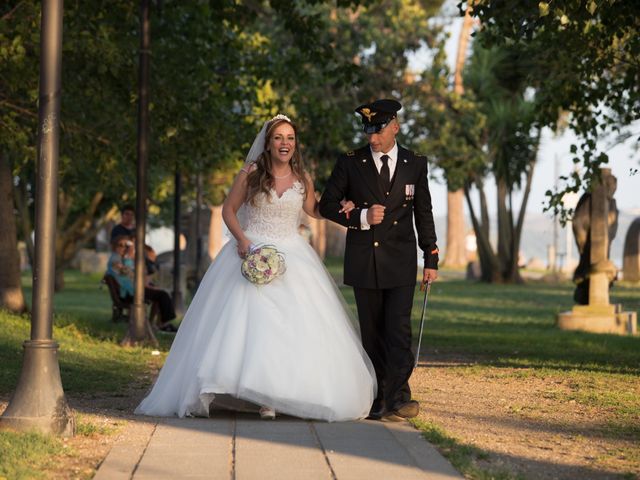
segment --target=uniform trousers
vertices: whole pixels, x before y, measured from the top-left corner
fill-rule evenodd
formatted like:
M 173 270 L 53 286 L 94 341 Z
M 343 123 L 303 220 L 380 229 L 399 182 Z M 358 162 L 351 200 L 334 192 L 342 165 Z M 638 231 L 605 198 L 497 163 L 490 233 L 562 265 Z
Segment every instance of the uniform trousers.
M 415 285 L 384 289 L 372 289 L 353 287 L 357 306 L 363 346 L 374 366 L 378 383 L 378 393 L 373 406 L 391 411 L 402 404 L 411 400 L 411 392 L 408 381 L 413 369 L 415 359 L 412 351 L 411 316 Z

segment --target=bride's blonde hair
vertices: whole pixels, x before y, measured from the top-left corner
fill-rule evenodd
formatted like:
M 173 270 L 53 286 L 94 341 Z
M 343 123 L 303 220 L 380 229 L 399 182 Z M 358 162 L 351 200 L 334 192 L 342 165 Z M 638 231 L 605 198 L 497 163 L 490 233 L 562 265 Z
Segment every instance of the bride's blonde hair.
M 263 193 L 270 199 L 269 193 L 275 184 L 275 179 L 272 173 L 273 161 L 271 156 L 271 152 L 267 149 L 274 132 L 277 127 L 283 123 L 287 123 L 293 128 L 295 135 L 295 146 L 293 155 L 289 162 L 291 168 L 293 173 L 302 183 L 306 188 L 306 177 L 301 155 L 299 149 L 297 130 L 296 126 L 291 120 L 275 117 L 268 125 L 265 135 L 265 142 L 262 153 L 258 157 L 254 163 L 255 167 L 247 176 L 247 197 L 246 202 L 255 205 L 255 198 L 259 193 Z

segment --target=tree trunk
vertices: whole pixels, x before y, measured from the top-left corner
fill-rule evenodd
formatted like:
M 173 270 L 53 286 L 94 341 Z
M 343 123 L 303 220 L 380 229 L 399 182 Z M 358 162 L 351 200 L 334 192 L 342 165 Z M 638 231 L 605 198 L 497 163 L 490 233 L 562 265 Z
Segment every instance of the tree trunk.
M 466 265 L 467 261 L 465 245 L 466 228 L 464 214 L 464 191 L 462 188 L 452 192 L 448 190 L 447 195 L 447 233 L 444 264 L 448 267 L 458 268 Z M 472 24 L 472 18 L 470 14 L 471 6 L 467 8 L 460 33 L 456 61 L 454 81 L 454 92 L 460 95 L 464 94 L 464 88 L 462 78 L 462 74 L 467 54 L 467 47 L 470 36 Z
M 513 245 L 511 232 L 512 226 L 508 209 L 507 204 L 508 187 L 506 181 L 502 178 L 497 178 L 496 183 L 497 189 L 496 193 L 497 197 L 497 230 L 498 234 L 497 245 L 497 255 L 500 268 L 500 274 L 503 280 L 509 268 L 510 261 L 513 254 L 512 249 Z
M 508 281 L 515 283 L 523 283 L 524 281 L 520 274 L 518 265 L 521 236 L 527 204 L 531 189 L 532 179 L 535 167 L 535 163 L 537 155 L 537 147 L 536 150 L 533 154 L 527 173 L 525 188 L 519 212 L 517 221 L 514 227 L 513 234 L 513 251 L 517 253 L 512 262 L 508 277 Z
M 448 267 L 457 268 L 464 267 L 467 262 L 465 244 L 465 237 L 466 231 L 464 213 L 464 192 L 462 188 L 454 192 L 447 191 L 447 231 L 446 246 L 444 264 Z
M 479 192 L 481 213 L 481 217 L 480 222 L 482 234 L 488 239 L 490 238 L 490 219 L 488 211 L 488 204 L 482 180 L 476 181 Z
M 471 29 L 473 22 L 471 15 L 472 8 L 468 3 L 460 33 L 456 61 L 454 79 L 454 92 L 461 95 L 464 93 L 464 90 L 462 74 L 467 54 L 467 47 L 471 32 Z
M 489 237 L 489 231 L 488 224 L 481 224 L 475 213 L 471 199 L 470 192 L 470 186 L 466 185 L 464 189 L 464 192 L 473 226 L 476 237 L 476 241 L 478 250 L 478 259 L 480 263 L 481 271 L 481 280 L 488 283 L 501 283 L 500 267 L 498 259 L 492 248 Z M 485 218 L 486 201 L 483 190 L 479 189 L 481 200 L 481 216 Z
M 22 313 L 26 311 L 26 306 L 21 286 L 20 263 L 17 246 L 16 222 L 14 210 L 13 191 L 13 176 L 9 161 L 6 155 L 0 152 L 0 203 L 3 207 L 0 210 L 0 249 L 0 307 L 15 313 Z
M 34 264 L 34 245 L 32 237 L 33 227 L 31 213 L 29 207 L 30 196 L 27 187 L 27 183 L 22 177 L 14 189 L 14 199 L 18 214 L 20 226 L 25 244 L 29 263 L 32 267 Z

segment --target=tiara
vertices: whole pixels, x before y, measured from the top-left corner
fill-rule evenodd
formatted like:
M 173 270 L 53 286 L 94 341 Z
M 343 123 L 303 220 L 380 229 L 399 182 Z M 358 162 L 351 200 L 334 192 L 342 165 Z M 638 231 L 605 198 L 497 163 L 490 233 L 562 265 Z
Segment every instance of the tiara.
M 269 121 L 272 122 L 276 120 L 282 120 L 292 123 L 289 117 L 283 114 L 277 114 Z

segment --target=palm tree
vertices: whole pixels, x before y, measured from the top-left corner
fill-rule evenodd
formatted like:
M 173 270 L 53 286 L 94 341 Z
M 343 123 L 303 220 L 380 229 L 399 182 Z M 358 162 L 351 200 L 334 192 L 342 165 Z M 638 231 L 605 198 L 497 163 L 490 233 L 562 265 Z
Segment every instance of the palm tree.
M 540 130 L 533 125 L 534 102 L 527 97 L 526 71 L 528 67 L 527 62 L 514 47 L 493 48 L 488 50 L 476 45 L 472 59 L 465 75 L 465 84 L 475 97 L 478 107 L 486 118 L 483 149 L 485 153 L 488 170 L 495 178 L 497 190 L 496 206 L 497 216 L 497 247 L 495 251 L 489 240 L 488 215 L 483 176 L 467 177 L 464 189 L 476 236 L 483 280 L 491 282 L 522 282 L 518 269 L 518 255 L 525 212 L 531 185 L 540 137 Z M 471 196 L 472 187 L 477 188 L 480 198 L 480 210 L 477 214 Z M 513 193 L 521 188 L 524 193 L 517 214 Z

